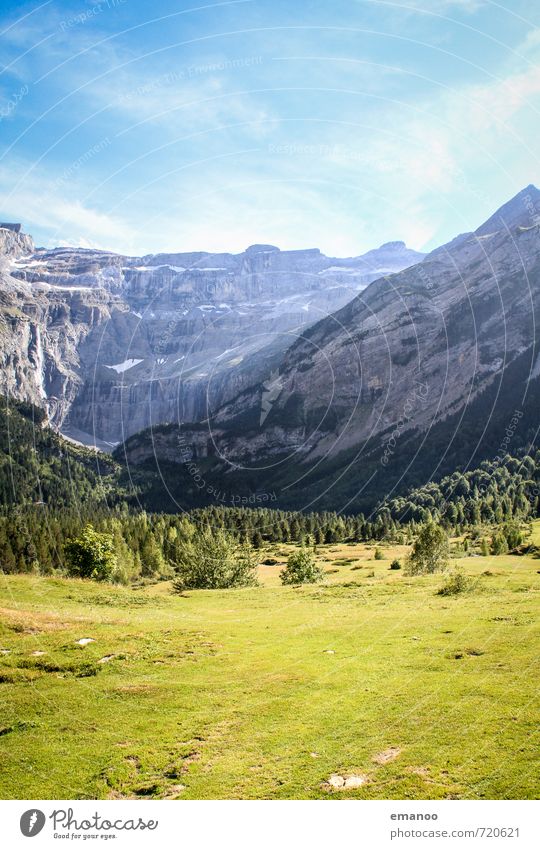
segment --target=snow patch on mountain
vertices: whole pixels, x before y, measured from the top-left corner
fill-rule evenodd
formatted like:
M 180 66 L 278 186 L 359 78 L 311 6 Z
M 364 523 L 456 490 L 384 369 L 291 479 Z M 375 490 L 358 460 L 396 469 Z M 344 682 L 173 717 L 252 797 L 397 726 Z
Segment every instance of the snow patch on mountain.
M 112 365 L 108 365 L 105 367 L 115 370 L 119 375 L 139 364 L 144 361 L 141 359 L 131 358 L 126 360 L 121 363 Z

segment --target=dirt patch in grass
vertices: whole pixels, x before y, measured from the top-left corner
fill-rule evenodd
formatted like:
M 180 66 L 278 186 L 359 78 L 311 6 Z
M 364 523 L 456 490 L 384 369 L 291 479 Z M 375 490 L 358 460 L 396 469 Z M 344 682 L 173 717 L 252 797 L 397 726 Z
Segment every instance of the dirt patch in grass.
M 70 600 L 83 603 L 87 605 L 128 608 L 137 608 L 151 605 L 153 608 L 164 605 L 164 601 L 158 596 L 154 596 L 137 594 L 133 591 L 129 592 L 121 593 L 117 591 L 109 591 L 105 593 L 98 593 L 94 594 L 73 592 L 65 596 Z
M 110 692 L 121 696 L 128 695 L 151 695 L 156 691 L 157 687 L 156 685 L 146 684 L 125 684 L 127 685 L 118 686 L 112 689 Z
M 389 763 L 397 759 L 401 753 L 401 747 L 390 747 L 385 750 L 375 755 L 372 759 L 376 764 L 383 765 Z
M 430 778 L 429 768 L 425 767 L 414 767 L 407 770 L 412 774 L 417 775 L 427 780 Z
M 180 758 L 177 762 L 170 764 L 165 770 L 163 774 L 166 779 L 178 779 L 187 772 L 191 764 L 199 760 L 201 756 L 199 751 L 193 750 L 182 756 Z
M 353 581 L 348 582 L 319 585 L 309 592 L 310 597 L 318 601 L 327 602 L 337 598 L 346 597 L 364 597 L 364 590 L 359 582 Z
M 117 800 L 132 800 L 137 797 L 132 795 L 126 794 L 116 790 L 112 789 L 107 795 L 106 799 Z
M 53 631 L 70 627 L 70 624 L 62 621 L 52 614 L 43 614 L 36 612 L 32 612 L 1 607 L 0 610 L 0 619 L 5 627 L 17 633 L 35 635 L 48 631 Z
M 424 766 L 418 767 L 411 767 L 407 768 L 407 772 L 420 778 L 427 784 L 440 784 L 441 782 L 436 781 L 432 776 L 429 768 Z
M 185 785 L 181 784 L 176 784 L 178 785 L 173 785 L 167 788 L 166 793 L 161 797 L 164 799 L 173 799 L 178 798 L 179 795 L 186 789 Z

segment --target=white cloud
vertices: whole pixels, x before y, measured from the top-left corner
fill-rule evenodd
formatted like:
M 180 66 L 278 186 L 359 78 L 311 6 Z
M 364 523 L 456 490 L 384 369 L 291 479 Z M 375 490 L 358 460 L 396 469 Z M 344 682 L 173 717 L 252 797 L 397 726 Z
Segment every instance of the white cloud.
M 522 43 L 518 46 L 517 51 L 519 53 L 533 53 L 537 51 L 540 46 L 540 28 L 534 28 L 528 32 Z
M 1 167 L 0 172 L 0 191 L 4 208 L 13 219 L 21 221 L 26 232 L 32 233 L 34 228 L 46 233 L 50 244 L 69 244 L 85 247 L 90 246 L 108 249 L 114 246 L 119 250 L 128 251 L 132 243 L 133 229 L 121 218 L 93 208 L 74 198 L 68 197 L 64 186 L 58 186 L 57 181 L 43 176 L 32 176 L 31 180 L 24 182 L 13 193 L 13 186 L 26 169 L 23 163 L 19 163 L 18 167 Z
M 202 128 L 225 124 L 245 124 L 244 134 L 260 138 L 266 134 L 268 122 L 275 122 L 277 118 L 256 94 L 251 94 L 248 78 L 244 89 L 241 84 L 235 87 L 225 74 L 202 73 L 192 78 L 187 65 L 170 72 L 148 74 L 141 69 L 133 67 L 120 69 L 113 74 L 92 84 L 84 93 L 94 108 L 106 110 L 112 123 L 118 121 L 122 128 L 121 134 L 134 132 L 139 129 L 159 127 L 159 133 L 172 137 Z

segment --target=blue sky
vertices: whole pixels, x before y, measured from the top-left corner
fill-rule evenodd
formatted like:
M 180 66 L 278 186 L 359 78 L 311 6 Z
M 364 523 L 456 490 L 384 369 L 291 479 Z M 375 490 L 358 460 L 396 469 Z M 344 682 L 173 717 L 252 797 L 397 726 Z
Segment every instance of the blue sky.
M 404 239 L 412 248 L 429 249 L 481 224 L 498 206 L 530 182 L 539 184 L 540 76 L 540 4 L 535 0 L 312 0 L 240 0 L 220 3 L 125 0 L 81 2 L 3 3 L 0 20 L 0 219 L 22 221 L 37 243 L 94 246 L 137 255 L 166 250 L 242 250 L 253 242 L 269 242 L 284 248 L 317 247 L 332 255 L 356 255 L 387 240 Z

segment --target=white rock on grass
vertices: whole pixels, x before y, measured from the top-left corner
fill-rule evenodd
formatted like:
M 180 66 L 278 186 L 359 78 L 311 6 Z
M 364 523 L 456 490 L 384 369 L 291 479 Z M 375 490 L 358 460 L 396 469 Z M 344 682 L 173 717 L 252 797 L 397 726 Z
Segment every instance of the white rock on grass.
M 82 638 L 77 641 L 76 641 L 78 645 L 85 646 L 90 643 L 96 642 L 95 641 L 95 640 L 91 638 Z
M 360 787 L 364 785 L 367 780 L 365 776 L 361 775 L 351 775 L 345 779 L 344 786 L 345 789 L 350 789 Z
M 355 789 L 362 786 L 367 783 L 367 776 L 354 774 L 353 775 L 345 776 L 338 774 L 331 774 L 326 784 L 334 789 L 341 790 Z

